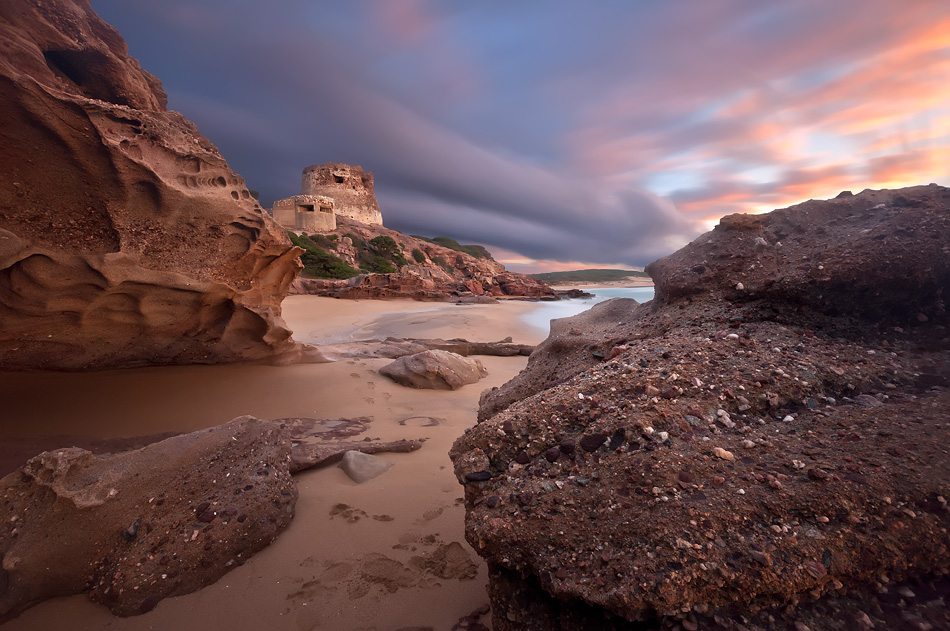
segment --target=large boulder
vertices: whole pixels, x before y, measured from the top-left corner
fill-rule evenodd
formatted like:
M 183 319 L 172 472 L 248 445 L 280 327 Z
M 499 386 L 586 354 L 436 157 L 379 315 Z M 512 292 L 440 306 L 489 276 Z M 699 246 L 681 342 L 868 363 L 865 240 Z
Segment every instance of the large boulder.
M 440 350 L 428 350 L 416 354 L 403 356 L 378 370 L 381 374 L 404 386 L 423 389 L 456 390 L 467 384 L 475 383 L 488 373 L 479 360 L 464 357 L 450 351 Z
M 480 423 L 458 440 L 451 451 L 457 475 L 466 488 L 466 536 L 489 563 L 494 629 L 633 629 L 640 619 L 695 628 L 747 628 L 759 609 L 770 629 L 795 629 L 795 607 L 816 599 L 828 622 L 837 609 L 826 604 L 853 595 L 864 618 L 878 611 L 867 605 L 889 582 L 950 572 L 950 458 L 946 450 L 950 412 L 950 340 L 945 297 L 950 291 L 950 190 L 934 185 L 894 191 L 870 191 L 825 202 L 814 202 L 760 216 L 732 216 L 688 247 L 647 267 L 657 284 L 657 299 L 644 305 L 605 303 L 611 318 L 590 314 L 560 323 L 520 377 L 486 398 Z
M 0 369 L 94 369 L 151 364 L 205 363 L 290 357 L 300 351 L 280 318 L 280 303 L 299 267 L 296 253 L 283 232 L 252 198 L 242 178 L 231 170 L 216 148 L 184 116 L 166 109 L 166 97 L 158 80 L 131 58 L 120 35 L 93 12 L 87 0 L 54 0 L 43 3 L 16 0 L 0 3 Z
M 168 439 L 131 452 L 99 456 L 75 447 L 38 454 L 19 470 L 0 479 L 0 558 L 0 624 L 39 601 L 52 597 L 86 592 L 90 599 L 123 616 L 144 613 L 164 598 L 188 593 L 208 585 L 270 543 L 291 521 L 298 492 L 290 474 L 292 442 L 281 425 L 243 416 L 225 425 Z

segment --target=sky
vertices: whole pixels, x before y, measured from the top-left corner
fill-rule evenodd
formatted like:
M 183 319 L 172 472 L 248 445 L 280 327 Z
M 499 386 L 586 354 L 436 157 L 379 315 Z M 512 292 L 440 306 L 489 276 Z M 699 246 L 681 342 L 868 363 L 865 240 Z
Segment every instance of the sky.
M 464 2 L 441 0 L 92 0 L 93 9 L 123 35 L 142 67 L 161 78 L 172 108 L 194 121 L 269 208 L 274 200 L 299 194 L 301 170 L 312 164 L 344 161 L 372 172 L 385 226 L 405 233 L 449 237 L 486 246 L 511 270 L 527 272 L 598 267 L 640 267 L 683 246 L 731 212 L 761 212 L 849 191 L 932 183 L 950 186 L 950 2 L 943 0 L 487 0 Z

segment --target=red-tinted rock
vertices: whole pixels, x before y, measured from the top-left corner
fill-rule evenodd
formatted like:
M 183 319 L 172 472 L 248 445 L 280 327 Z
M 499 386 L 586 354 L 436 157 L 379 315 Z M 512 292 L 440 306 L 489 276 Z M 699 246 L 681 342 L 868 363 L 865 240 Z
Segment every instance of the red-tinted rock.
M 553 322 L 551 337 L 535 350 L 521 375 L 483 397 L 479 424 L 459 439 L 450 451 L 459 476 L 466 461 L 490 462 L 491 481 L 466 488 L 466 538 L 489 562 L 494 629 L 638 629 L 633 621 L 668 616 L 657 627 L 675 626 L 688 609 L 705 614 L 697 628 L 738 628 L 754 618 L 763 629 L 785 613 L 788 603 L 818 598 L 811 621 L 822 611 L 848 611 L 843 594 L 859 603 L 877 603 L 875 581 L 943 575 L 950 567 L 949 457 L 946 450 L 950 400 L 942 386 L 950 360 L 946 298 L 950 293 L 950 190 L 934 185 L 894 191 L 870 191 L 828 202 L 815 202 L 761 216 L 733 216 L 679 252 L 647 266 L 657 285 L 657 299 L 644 305 L 611 300 L 574 319 Z M 538 461 L 551 444 L 593 436 L 616 436 L 622 430 L 626 440 L 614 450 L 597 449 L 570 463 Z M 530 512 L 512 503 L 485 509 L 482 496 L 531 497 Z M 629 350 L 602 363 L 588 357 L 623 343 Z M 521 469 L 508 466 L 522 453 L 532 464 Z M 498 431 L 507 420 L 520 428 L 514 435 Z
M 0 532 L 0 554 L 4 562 L 6 587 L 0 594 L 0 623 L 42 599 L 84 592 L 119 616 L 135 615 L 148 610 L 163 598 L 189 593 L 211 583 L 236 566 L 235 559 L 246 559 L 270 543 L 290 522 L 298 494 L 290 474 L 291 444 L 287 434 L 277 425 L 244 416 L 222 426 L 172 438 L 123 454 L 97 456 L 77 448 L 60 449 L 35 456 L 19 471 L 0 479 L 0 497 L 3 528 Z
M 93 12 L 86 1 L 54 0 L 40 3 L 14 0 L 0 3 L 0 201 L 0 369 L 98 369 L 122 366 L 256 360 L 295 355 L 300 351 L 280 318 L 280 303 L 300 265 L 284 233 L 252 199 L 243 179 L 232 171 L 215 147 L 184 116 L 165 109 L 166 97 L 158 80 L 131 58 L 120 35 Z

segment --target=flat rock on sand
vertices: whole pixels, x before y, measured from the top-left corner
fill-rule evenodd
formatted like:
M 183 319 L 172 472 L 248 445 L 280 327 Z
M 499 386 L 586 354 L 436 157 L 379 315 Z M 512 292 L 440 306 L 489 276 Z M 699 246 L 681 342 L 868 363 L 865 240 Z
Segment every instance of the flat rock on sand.
M 475 383 L 488 373 L 480 362 L 445 350 L 430 350 L 402 357 L 380 369 L 379 373 L 402 385 L 415 388 L 429 389 L 456 390 L 467 384 Z
M 3 562 L 0 572 L 0 622 L 10 619 L 29 606 L 47 598 L 84 592 L 119 616 L 135 615 L 150 610 L 163 598 L 189 593 L 208 585 L 270 543 L 291 522 L 298 492 L 289 472 L 291 442 L 280 426 L 245 416 L 221 426 L 168 439 L 128 453 L 99 456 L 75 447 L 46 452 L 30 460 L 21 470 L 0 479 L 0 552 Z

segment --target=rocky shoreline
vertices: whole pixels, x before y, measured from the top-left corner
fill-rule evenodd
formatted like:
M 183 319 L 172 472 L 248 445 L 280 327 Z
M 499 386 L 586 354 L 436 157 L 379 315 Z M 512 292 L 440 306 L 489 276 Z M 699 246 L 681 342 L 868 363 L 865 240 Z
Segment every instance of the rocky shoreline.
M 947 575 L 950 563 L 949 459 L 946 452 L 950 342 L 944 297 L 950 289 L 950 190 L 935 185 L 892 191 L 869 191 L 756 216 L 726 216 L 715 230 L 647 268 L 656 283 L 656 300 L 641 306 L 630 300 L 609 301 L 576 318 L 555 322 L 551 337 L 537 348 L 524 372 L 500 389 L 483 394 L 479 424 L 457 441 L 451 453 L 459 480 L 466 485 L 466 532 L 470 543 L 490 564 L 494 629 L 640 628 L 637 621 L 689 628 L 701 617 L 702 628 L 745 628 L 758 610 L 774 612 L 766 628 L 796 629 L 798 604 L 818 599 L 811 611 L 826 611 L 831 598 L 856 598 L 867 607 L 889 583 Z M 947 629 L 943 613 L 930 625 Z M 884 622 L 872 607 L 865 616 Z

